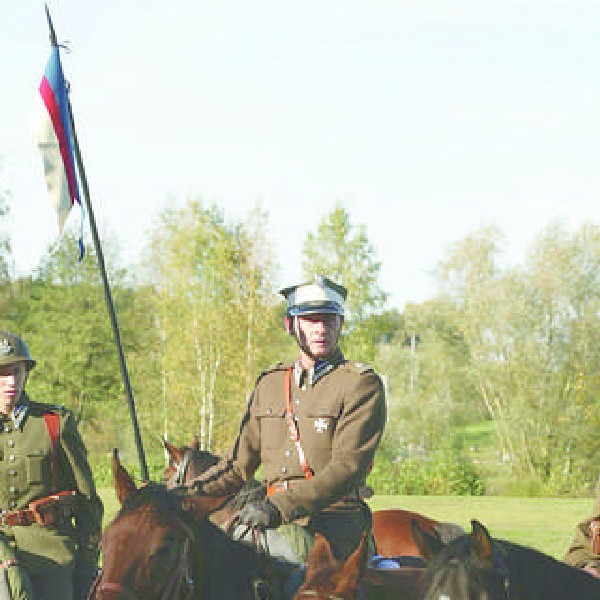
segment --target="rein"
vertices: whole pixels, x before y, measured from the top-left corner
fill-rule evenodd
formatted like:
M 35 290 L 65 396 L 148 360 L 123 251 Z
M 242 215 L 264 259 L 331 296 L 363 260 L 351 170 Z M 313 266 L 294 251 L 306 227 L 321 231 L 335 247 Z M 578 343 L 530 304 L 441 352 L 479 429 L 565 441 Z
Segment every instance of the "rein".
M 172 517 L 176 525 L 185 533 L 181 545 L 181 551 L 177 553 L 179 557 L 171 576 L 166 585 L 159 600 L 193 600 L 195 591 L 195 583 L 193 578 L 190 559 L 191 555 L 191 548 L 195 538 L 194 534 L 190 527 L 179 517 Z M 103 573 L 101 569 L 88 595 L 88 600 L 98 598 L 98 594 L 114 594 L 124 597 L 128 600 L 145 600 L 126 586 L 120 583 L 103 580 Z

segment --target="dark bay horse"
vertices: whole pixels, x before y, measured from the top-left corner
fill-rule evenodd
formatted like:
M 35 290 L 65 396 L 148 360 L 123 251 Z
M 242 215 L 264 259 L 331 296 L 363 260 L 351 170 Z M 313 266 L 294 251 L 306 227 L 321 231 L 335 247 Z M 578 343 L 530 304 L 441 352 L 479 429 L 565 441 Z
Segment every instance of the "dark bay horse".
M 413 533 L 423 555 L 429 562 L 427 572 L 427 593 L 423 596 L 424 600 L 542 600 L 600 600 L 600 580 L 582 570 L 567 565 L 537 550 L 504 540 L 493 539 L 482 524 L 473 519 L 471 533 L 461 536 L 446 544 L 437 537 L 422 530 L 416 524 Z
M 338 561 L 333 555 L 328 542 L 322 535 L 316 533 L 314 546 L 308 558 L 305 581 L 296 594 L 293 600 L 421 600 L 425 591 L 425 567 L 404 567 L 397 569 L 376 569 L 366 567 L 367 544 L 365 535 L 358 548 L 345 562 Z
M 412 535 L 411 522 L 416 520 L 424 531 L 431 533 L 437 532 L 443 541 L 447 541 L 459 535 L 464 534 L 464 530 L 457 525 L 437 521 L 419 513 L 400 509 L 374 510 L 372 529 L 378 556 L 392 558 L 400 556 L 420 556 L 420 550 Z M 170 457 L 170 464 L 164 472 L 164 481 L 168 487 L 187 484 L 210 467 L 218 463 L 221 458 L 211 453 L 200 449 L 197 438 L 189 447 L 176 447 L 163 439 L 163 444 Z M 234 506 L 230 505 L 214 513 L 211 519 L 216 525 L 225 526 L 235 517 L 232 508 L 238 511 L 241 506 L 239 500 Z M 245 486 L 240 495 L 240 500 L 248 496 L 249 490 L 256 489 L 259 484 L 254 481 Z
M 115 450 L 112 463 L 116 491 L 121 507 L 115 518 L 104 530 L 101 543 L 103 557 L 102 569 L 91 590 L 89 600 L 223 600 L 228 599 L 251 600 L 280 600 L 287 596 L 286 586 L 301 567 L 278 561 L 258 552 L 251 546 L 232 540 L 220 529 L 207 520 L 206 516 L 223 502 L 223 498 L 200 496 L 188 497 L 153 482 L 139 488 L 121 465 Z

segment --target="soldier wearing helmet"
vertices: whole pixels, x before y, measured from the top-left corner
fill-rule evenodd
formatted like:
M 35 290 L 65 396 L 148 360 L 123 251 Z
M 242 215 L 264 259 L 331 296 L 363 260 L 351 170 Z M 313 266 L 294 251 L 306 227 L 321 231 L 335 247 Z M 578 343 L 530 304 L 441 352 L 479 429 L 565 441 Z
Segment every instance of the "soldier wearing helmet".
M 29 372 L 36 364 L 26 344 L 18 335 L 0 330 L 0 564 L 0 597 L 15 600 L 41 600 L 46 599 L 77 600 L 87 597 L 87 590 L 97 570 L 98 549 L 103 507 L 96 491 L 85 448 L 72 413 L 63 407 L 35 402 L 26 394 L 25 385 Z
M 592 515 L 578 523 L 575 529 L 573 539 L 563 559 L 569 565 L 583 569 L 600 579 L 600 478 L 596 487 L 596 498 L 593 509 Z
M 246 525 L 276 528 L 289 538 L 297 560 L 305 562 L 317 532 L 325 536 L 339 560 L 347 558 L 359 543 L 363 532 L 371 526 L 371 513 L 361 494 L 384 428 L 386 413 L 384 390 L 380 377 L 368 366 L 346 360 L 337 344 L 344 318 L 345 288 L 325 276 L 317 276 L 312 281 L 280 290 L 287 302 L 285 328 L 298 345 L 298 359 L 290 364 L 278 363 L 260 374 L 248 403 L 231 456 L 200 476 L 193 485 L 195 489 L 214 495 L 235 494 L 253 475 L 262 463 L 262 477 L 267 488 L 267 498 L 247 503 L 238 516 Z

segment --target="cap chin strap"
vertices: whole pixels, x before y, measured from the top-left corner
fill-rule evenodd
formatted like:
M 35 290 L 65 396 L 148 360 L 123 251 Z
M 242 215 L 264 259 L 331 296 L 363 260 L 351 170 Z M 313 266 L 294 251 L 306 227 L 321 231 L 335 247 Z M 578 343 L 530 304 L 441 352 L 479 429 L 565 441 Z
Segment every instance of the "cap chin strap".
M 290 325 L 288 329 L 288 333 L 294 337 L 300 349 L 312 360 L 316 363 L 317 362 L 326 358 L 333 353 L 337 344 L 337 340 L 331 352 L 325 357 L 317 358 L 310 350 L 306 344 L 302 342 L 296 330 L 297 316 L 292 317 L 288 317 Z M 339 332 L 338 334 L 338 340 L 339 338 Z

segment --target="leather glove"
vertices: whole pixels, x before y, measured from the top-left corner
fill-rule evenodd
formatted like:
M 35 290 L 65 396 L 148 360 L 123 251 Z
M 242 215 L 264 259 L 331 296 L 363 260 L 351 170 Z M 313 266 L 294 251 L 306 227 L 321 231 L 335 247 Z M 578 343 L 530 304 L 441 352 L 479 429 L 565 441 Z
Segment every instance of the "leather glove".
M 279 509 L 266 498 L 256 501 L 250 501 L 241 509 L 238 515 L 238 521 L 250 527 L 255 527 L 276 528 L 281 524 L 282 518 Z

